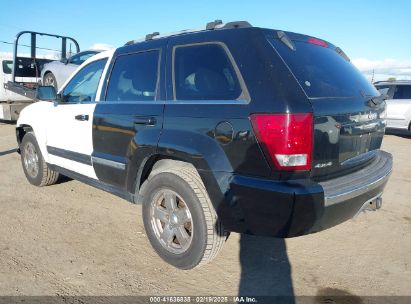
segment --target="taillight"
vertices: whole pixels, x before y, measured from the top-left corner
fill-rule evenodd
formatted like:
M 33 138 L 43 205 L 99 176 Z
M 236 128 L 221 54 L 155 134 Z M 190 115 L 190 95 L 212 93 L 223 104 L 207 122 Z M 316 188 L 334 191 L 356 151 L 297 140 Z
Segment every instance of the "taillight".
M 313 126 L 313 117 L 311 113 L 298 114 L 252 114 L 250 118 L 255 134 L 266 155 L 273 164 L 280 170 L 311 170 L 312 154 Z

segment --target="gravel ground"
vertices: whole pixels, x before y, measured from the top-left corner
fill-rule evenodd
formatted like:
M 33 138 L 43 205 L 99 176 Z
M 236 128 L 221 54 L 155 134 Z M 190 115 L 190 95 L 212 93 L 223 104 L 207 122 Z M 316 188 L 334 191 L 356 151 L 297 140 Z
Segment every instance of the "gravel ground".
M 210 264 L 198 269 L 187 271 L 178 270 L 164 263 L 153 251 L 144 232 L 140 206 L 131 204 L 119 198 L 76 181 L 67 180 L 53 186 L 37 188 L 28 183 L 21 168 L 20 157 L 15 151 L 16 145 L 13 125 L 0 123 L 0 295 L 213 295 L 310 295 L 314 296 L 331 295 L 354 295 L 359 297 L 385 295 L 411 295 L 411 167 L 410 160 L 411 138 L 389 135 L 384 138 L 383 148 L 394 155 L 394 171 L 383 197 L 383 208 L 376 212 L 369 212 L 338 226 L 323 232 L 307 236 L 284 240 L 231 234 L 220 256 Z

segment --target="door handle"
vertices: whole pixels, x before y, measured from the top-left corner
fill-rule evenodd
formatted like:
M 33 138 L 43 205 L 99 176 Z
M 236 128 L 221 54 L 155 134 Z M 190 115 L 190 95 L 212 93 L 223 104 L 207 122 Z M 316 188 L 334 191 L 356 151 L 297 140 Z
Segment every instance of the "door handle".
M 81 114 L 80 115 L 76 115 L 75 118 L 76 120 L 83 121 L 88 121 L 89 119 L 89 115 Z
M 139 125 L 145 125 L 154 126 L 156 123 L 156 119 L 153 117 L 138 117 L 134 119 L 134 124 Z

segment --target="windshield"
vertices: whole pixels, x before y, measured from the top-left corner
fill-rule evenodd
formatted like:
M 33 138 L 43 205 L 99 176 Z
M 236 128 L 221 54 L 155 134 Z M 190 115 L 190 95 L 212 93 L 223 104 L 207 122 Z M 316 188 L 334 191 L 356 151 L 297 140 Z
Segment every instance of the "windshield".
M 82 52 L 72 56 L 69 60 L 72 64 L 80 65 L 86 61 L 89 58 L 93 56 L 98 53 L 100 52 L 98 51 L 85 51 L 87 52 Z
M 325 47 L 303 41 L 292 41 L 295 45 L 295 50 L 291 49 L 278 39 L 273 38 L 269 38 L 269 41 L 283 59 L 297 79 L 301 86 L 305 91 L 308 97 L 312 98 L 327 97 L 351 97 L 363 95 L 378 96 L 379 94 L 370 82 L 348 61 L 338 54 L 333 46 L 329 47 Z

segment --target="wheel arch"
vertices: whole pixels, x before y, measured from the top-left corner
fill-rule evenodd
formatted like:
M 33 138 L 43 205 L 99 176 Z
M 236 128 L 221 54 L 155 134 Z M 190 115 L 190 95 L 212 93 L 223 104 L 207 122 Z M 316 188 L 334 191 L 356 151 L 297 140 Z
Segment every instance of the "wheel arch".
M 54 78 L 56 91 L 58 91 L 60 87 L 59 84 L 60 80 L 57 79 L 57 74 L 51 70 L 46 70 L 48 71 L 45 71 L 42 77 L 42 81 L 44 86 L 44 78 L 49 74 L 51 74 L 53 77 Z
M 189 162 L 185 159 L 177 158 L 163 155 L 159 154 L 155 154 L 150 156 L 143 160 L 134 179 L 134 183 L 132 184 L 129 183 L 129 187 L 137 193 L 140 189 L 143 183 L 147 180 L 150 175 L 154 170 L 159 171 L 163 170 L 168 167 L 173 165 L 177 165 L 181 166 L 186 165 L 190 165 L 198 172 L 196 168 L 193 163 Z
M 54 73 L 50 70 L 48 69 L 44 71 L 42 71 L 41 79 L 44 83 L 44 77 L 49 73 Z
M 16 127 L 16 138 L 19 148 L 20 146 L 24 136 L 29 132 L 34 132 L 33 127 L 32 129 L 31 125 L 26 124 L 22 124 Z
M 210 169 L 205 170 L 197 166 L 195 162 L 188 158 L 172 157 L 168 155 L 157 154 L 149 157 L 143 161 L 137 173 L 131 188 L 136 195 L 135 200 L 136 204 L 140 202 L 139 197 L 139 192 L 143 184 L 154 170 L 160 172 L 170 166 L 190 166 L 196 170 L 205 186 L 215 210 L 218 212 L 218 207 L 223 200 L 224 195 L 228 190 L 228 181 L 232 175 L 232 173 L 227 173 L 215 172 Z
M 41 152 L 46 162 L 48 162 L 48 156 L 46 147 L 47 137 L 46 132 L 47 122 L 50 116 L 50 108 L 53 106 L 52 103 L 48 102 L 39 101 L 28 106 L 24 108 L 19 117 L 16 127 L 16 138 L 19 145 L 24 136 L 27 132 L 32 132 L 34 133 Z
M 163 129 L 155 154 L 147 157 L 141 162 L 137 158 L 133 158 L 133 164 L 128 168 L 126 185 L 128 192 L 138 194 L 141 186 L 147 179 L 155 166 L 156 162 L 163 160 L 183 162 L 192 165 L 198 173 L 202 181 L 206 188 L 211 201 L 218 214 L 220 205 L 224 200 L 224 195 L 229 191 L 230 183 L 234 170 L 221 145 L 212 138 L 206 134 L 201 134 L 189 131 L 167 130 Z M 135 201 L 138 202 L 139 198 L 137 194 Z

